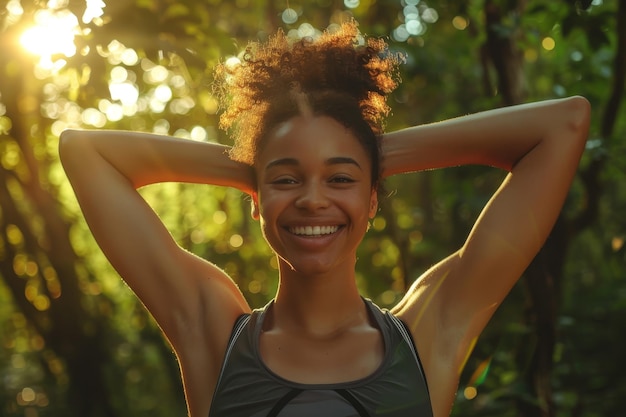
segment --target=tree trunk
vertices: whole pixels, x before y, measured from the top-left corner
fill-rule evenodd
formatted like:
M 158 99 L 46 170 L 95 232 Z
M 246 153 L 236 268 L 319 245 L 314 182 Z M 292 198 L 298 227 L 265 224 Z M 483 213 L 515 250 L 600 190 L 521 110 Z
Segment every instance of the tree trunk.
M 519 348 L 517 358 L 526 392 L 515 399 L 520 417 L 553 417 L 556 413 L 551 387 L 552 367 L 552 360 L 556 339 L 556 315 L 563 264 L 563 260 L 568 241 L 564 228 L 558 226 L 563 221 L 559 219 L 555 228 L 543 247 L 523 275 L 521 284 L 526 290 L 526 318 L 528 327 L 533 330 Z M 519 30 L 515 23 L 520 20 L 526 3 L 524 0 L 508 1 L 486 0 L 484 9 L 486 21 L 486 41 L 483 52 L 493 67 L 497 78 L 497 88 L 490 89 L 501 97 L 503 106 L 519 104 L 524 100 L 523 63 L 523 53 L 517 46 Z M 505 16 L 514 24 L 507 25 L 504 20 Z M 536 401 L 527 401 L 528 396 L 532 397 Z
M 91 281 L 94 277 L 79 277 L 77 271 L 78 259 L 69 240 L 70 223 L 62 214 L 62 209 L 45 184 L 47 176 L 45 159 L 35 157 L 34 146 L 45 143 L 47 122 L 39 114 L 40 86 L 26 85 L 22 80 L 22 73 L 33 73 L 32 63 L 5 49 L 0 56 L 3 104 L 7 107 L 5 115 L 13 122 L 10 134 L 0 136 L 0 145 L 19 147 L 19 160 L 13 167 L 0 167 L 0 201 L 2 209 L 0 219 L 2 254 L 0 261 L 0 274 L 10 291 L 17 306 L 45 341 L 45 346 L 61 359 L 68 377 L 67 406 L 71 416 L 114 416 L 102 368 L 109 360 L 105 339 L 106 317 L 101 317 L 84 307 L 85 295 L 79 287 L 81 281 Z M 19 263 L 31 264 L 30 272 L 25 273 L 19 269 Z M 36 227 L 33 220 L 38 220 L 42 227 Z M 103 296 L 98 296 L 100 302 L 107 302 Z

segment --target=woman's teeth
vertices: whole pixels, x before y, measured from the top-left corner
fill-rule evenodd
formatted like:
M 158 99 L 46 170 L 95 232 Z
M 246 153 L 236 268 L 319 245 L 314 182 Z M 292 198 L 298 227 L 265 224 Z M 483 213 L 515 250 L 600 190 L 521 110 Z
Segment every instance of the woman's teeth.
M 319 236 L 324 235 L 331 234 L 337 231 L 339 227 L 337 226 L 298 226 L 296 227 L 290 227 L 290 232 L 296 235 L 307 236 Z

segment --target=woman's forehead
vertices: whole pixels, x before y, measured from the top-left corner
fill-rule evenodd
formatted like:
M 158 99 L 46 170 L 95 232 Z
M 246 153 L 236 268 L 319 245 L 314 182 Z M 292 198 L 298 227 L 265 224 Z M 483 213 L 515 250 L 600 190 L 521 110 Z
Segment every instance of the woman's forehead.
M 367 158 L 365 151 L 355 135 L 347 128 L 329 116 L 297 116 L 278 125 L 266 138 L 258 160 L 266 163 L 270 160 L 285 158 L 295 158 L 307 156 L 313 157 L 318 156 L 327 158 L 342 157 L 351 157 L 355 159 Z

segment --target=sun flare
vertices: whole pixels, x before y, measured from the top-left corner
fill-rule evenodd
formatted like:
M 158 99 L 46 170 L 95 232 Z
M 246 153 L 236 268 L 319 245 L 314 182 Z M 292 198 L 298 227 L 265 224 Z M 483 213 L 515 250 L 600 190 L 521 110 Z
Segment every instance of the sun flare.
M 78 21 L 75 15 L 66 10 L 62 11 L 54 11 L 45 9 L 37 12 L 35 16 L 35 25 L 26 30 L 21 36 L 20 41 L 23 47 L 30 52 L 38 56 L 43 60 L 50 60 L 52 56 L 61 54 L 67 57 L 75 56 L 76 51 L 76 47 L 74 43 L 74 39 L 78 29 Z

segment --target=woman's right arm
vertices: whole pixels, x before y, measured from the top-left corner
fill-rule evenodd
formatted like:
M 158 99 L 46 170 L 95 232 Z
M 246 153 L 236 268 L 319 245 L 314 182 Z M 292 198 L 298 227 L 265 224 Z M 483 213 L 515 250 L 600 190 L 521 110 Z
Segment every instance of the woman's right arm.
M 250 194 L 254 189 L 254 180 L 251 167 L 230 160 L 225 146 L 150 134 L 118 131 L 69 131 L 62 132 L 59 149 L 61 160 L 88 224 L 97 242 L 111 263 L 148 309 L 177 351 L 187 349 L 191 344 L 202 343 L 204 349 L 213 353 L 211 361 L 218 369 L 226 343 L 236 317 L 250 309 L 233 281 L 219 268 L 181 248 L 174 240 L 161 221 L 137 191 L 140 186 L 160 182 L 191 182 L 233 187 Z

